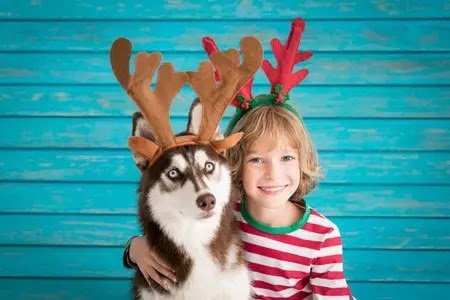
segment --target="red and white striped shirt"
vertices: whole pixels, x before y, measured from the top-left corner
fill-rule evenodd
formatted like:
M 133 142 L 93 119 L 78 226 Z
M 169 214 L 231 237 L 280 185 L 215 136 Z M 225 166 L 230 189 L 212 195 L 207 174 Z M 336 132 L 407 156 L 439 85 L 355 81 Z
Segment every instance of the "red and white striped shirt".
M 246 258 L 252 282 L 252 290 L 254 299 L 286 299 L 343 300 L 354 299 L 347 284 L 343 271 L 342 246 L 339 230 L 336 225 L 313 209 L 307 207 L 303 217 L 294 224 L 287 227 L 269 227 L 260 223 L 249 215 L 245 207 L 245 202 L 237 206 L 236 215 L 241 231 Z

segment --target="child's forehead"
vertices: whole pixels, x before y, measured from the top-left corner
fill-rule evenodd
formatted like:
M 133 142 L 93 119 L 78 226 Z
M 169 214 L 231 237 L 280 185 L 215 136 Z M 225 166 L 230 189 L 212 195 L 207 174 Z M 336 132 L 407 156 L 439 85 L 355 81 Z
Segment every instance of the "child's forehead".
M 248 150 L 249 153 L 256 152 L 265 152 L 275 150 L 286 151 L 295 150 L 295 143 L 289 139 L 286 135 L 280 135 L 276 138 L 262 136 L 257 139 L 251 144 L 249 145 Z

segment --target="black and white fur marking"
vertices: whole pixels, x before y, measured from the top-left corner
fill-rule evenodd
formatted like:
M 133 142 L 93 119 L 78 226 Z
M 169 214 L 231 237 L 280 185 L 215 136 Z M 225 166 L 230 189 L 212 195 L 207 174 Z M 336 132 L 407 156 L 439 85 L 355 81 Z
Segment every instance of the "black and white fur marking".
M 151 248 L 159 256 L 175 271 L 178 281 L 170 285 L 169 292 L 165 290 L 152 280 L 150 288 L 141 272 L 137 271 L 134 280 L 134 299 L 152 300 L 159 299 L 250 299 L 250 284 L 238 230 L 233 211 L 238 195 L 232 190 L 230 172 L 226 159 L 207 146 L 192 145 L 175 148 L 164 152 L 151 166 L 144 158 L 134 157 L 142 175 L 139 190 L 139 220 Z M 140 135 L 152 140 L 153 136 L 141 114 L 137 112 L 133 117 L 133 135 Z M 201 104 L 195 101 L 191 110 L 187 133 L 197 134 L 201 117 Z M 223 138 L 218 129 L 215 134 L 216 139 Z

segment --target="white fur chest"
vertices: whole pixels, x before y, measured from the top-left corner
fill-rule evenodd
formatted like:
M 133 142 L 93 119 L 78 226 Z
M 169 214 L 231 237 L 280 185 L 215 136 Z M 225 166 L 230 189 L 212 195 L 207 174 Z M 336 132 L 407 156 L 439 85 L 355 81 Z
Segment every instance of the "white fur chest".
M 246 300 L 250 299 L 250 283 L 247 268 L 243 265 L 234 265 L 234 261 L 230 261 L 226 266 L 221 266 L 214 262 L 206 248 L 198 251 L 193 258 L 193 267 L 186 282 L 178 289 L 172 289 L 172 296 L 152 295 L 146 292 L 140 293 L 143 300 L 156 300 L 183 299 L 187 300 L 194 299 L 203 299 L 207 300 L 211 299 L 224 300 L 228 299 L 239 300 Z M 231 252 L 237 249 L 230 249 Z

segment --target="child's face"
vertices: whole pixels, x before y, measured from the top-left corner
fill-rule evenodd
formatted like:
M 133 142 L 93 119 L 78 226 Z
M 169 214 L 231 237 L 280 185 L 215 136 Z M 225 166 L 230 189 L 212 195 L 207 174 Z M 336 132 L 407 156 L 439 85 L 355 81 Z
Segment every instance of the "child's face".
M 280 137 L 273 149 L 270 149 L 269 144 L 263 138 L 258 140 L 254 144 L 251 150 L 245 156 L 242 168 L 242 176 L 243 186 L 247 196 L 247 201 L 251 201 L 254 204 L 268 208 L 275 208 L 285 204 L 297 189 L 300 181 L 300 173 L 297 150 L 290 146 L 289 141 L 284 137 Z

